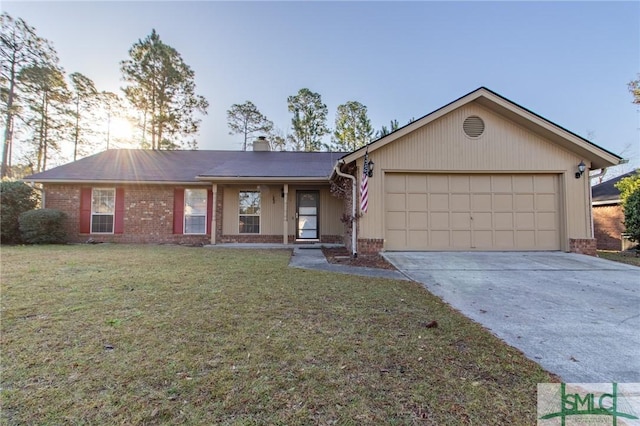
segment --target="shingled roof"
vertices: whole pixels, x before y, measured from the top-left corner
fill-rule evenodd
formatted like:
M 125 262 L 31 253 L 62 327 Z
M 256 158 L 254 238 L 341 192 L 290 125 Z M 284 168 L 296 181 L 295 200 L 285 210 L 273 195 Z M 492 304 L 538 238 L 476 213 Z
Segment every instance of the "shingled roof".
M 163 151 L 119 149 L 121 150 L 109 150 L 24 178 L 25 181 L 41 182 L 126 183 L 203 183 L 201 181 L 262 179 L 273 180 L 328 180 L 336 161 L 345 153 L 319 152 L 234 151 L 197 150 L 193 151 Z
M 594 205 L 615 204 L 620 202 L 620 191 L 615 186 L 619 181 L 636 173 L 639 169 L 638 169 L 593 186 L 592 189 L 592 202 Z

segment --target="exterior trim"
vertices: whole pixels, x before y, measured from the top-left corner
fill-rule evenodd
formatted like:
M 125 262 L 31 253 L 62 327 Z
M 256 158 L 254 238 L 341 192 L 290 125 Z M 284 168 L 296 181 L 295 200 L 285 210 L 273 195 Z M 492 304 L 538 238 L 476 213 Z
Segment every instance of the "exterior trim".
M 592 206 L 615 205 L 621 204 L 622 200 L 620 199 L 614 199 L 612 200 L 594 201 L 592 202 Z

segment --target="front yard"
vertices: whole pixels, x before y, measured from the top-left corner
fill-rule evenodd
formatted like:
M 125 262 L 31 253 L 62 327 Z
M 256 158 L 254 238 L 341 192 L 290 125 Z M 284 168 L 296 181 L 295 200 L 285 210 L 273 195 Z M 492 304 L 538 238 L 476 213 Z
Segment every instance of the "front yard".
M 458 314 L 417 284 L 287 268 L 290 252 L 192 248 L 174 246 L 80 245 L 39 247 L 2 247 L 1 296 L 1 424 L 515 424 L 535 424 L 537 382 L 555 381 L 553 377 L 471 321 Z

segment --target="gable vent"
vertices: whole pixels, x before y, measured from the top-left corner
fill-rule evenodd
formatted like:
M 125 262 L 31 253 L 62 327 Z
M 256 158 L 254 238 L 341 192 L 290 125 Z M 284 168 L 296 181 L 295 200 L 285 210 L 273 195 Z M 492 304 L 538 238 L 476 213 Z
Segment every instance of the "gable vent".
M 480 117 L 476 116 L 468 116 L 464 121 L 463 125 L 463 129 L 466 135 L 472 138 L 478 138 L 483 134 L 485 127 L 484 121 Z

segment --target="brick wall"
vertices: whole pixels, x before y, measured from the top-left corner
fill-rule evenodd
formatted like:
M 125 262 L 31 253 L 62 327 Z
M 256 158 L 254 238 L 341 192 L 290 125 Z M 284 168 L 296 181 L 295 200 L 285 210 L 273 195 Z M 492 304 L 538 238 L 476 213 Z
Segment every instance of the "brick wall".
M 569 251 L 575 253 L 588 255 L 595 256 L 597 255 L 596 248 L 596 239 L 575 239 L 571 238 L 569 242 Z
M 383 250 L 383 239 L 358 239 L 357 243 L 358 245 L 358 253 L 366 254 L 370 254 L 377 253 Z
M 84 234 L 79 232 L 80 206 L 80 194 L 81 186 L 60 184 L 46 184 L 45 189 L 45 201 L 46 207 L 60 210 L 66 213 L 68 217 L 65 226 L 71 242 L 85 242 L 91 239 L 97 242 L 148 243 L 198 244 L 208 244 L 210 240 L 210 235 L 189 235 L 173 234 L 173 217 L 174 187 L 166 185 L 130 185 L 118 186 L 124 188 L 124 232 L 120 234 Z
M 621 205 L 604 205 L 598 206 L 592 208 L 594 227 L 594 235 L 597 241 L 597 248 L 603 250 L 621 250 L 622 245 L 621 238 L 621 234 L 625 232 L 624 222 L 624 214 Z

